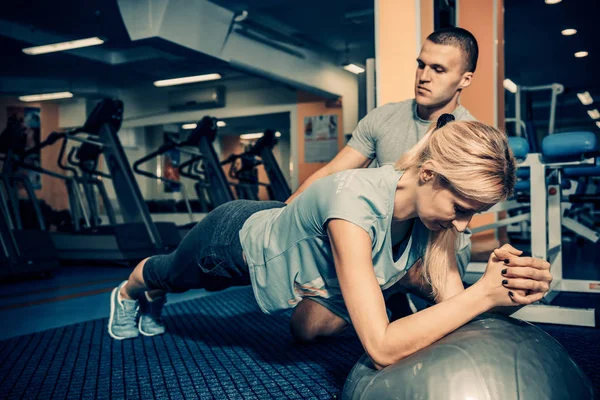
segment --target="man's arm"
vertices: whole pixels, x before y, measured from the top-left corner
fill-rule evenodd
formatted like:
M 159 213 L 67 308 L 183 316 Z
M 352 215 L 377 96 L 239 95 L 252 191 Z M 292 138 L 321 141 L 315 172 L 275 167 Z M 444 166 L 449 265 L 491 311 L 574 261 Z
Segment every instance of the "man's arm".
M 288 204 L 316 180 L 321 178 L 343 170 L 361 168 L 367 167 L 372 160 L 368 158 L 358 151 L 349 146 L 345 146 L 329 163 L 314 173 L 302 183 L 302 185 L 286 200 L 286 204 Z

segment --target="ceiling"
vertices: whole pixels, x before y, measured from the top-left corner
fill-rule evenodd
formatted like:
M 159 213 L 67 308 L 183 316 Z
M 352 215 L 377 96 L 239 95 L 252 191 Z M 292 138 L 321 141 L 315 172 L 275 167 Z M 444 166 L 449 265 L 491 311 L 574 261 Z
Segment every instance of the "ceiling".
M 557 131 L 583 129 L 600 132 L 600 130 L 587 113 L 587 109 L 600 108 L 600 75 L 594 72 L 600 65 L 600 46 L 598 42 L 598 29 L 596 24 L 600 15 L 600 0 L 565 0 L 555 5 L 546 5 L 543 0 L 505 0 L 505 75 L 519 85 L 532 86 L 559 83 L 565 86 L 565 92 L 558 97 L 556 124 Z M 547 124 L 550 96 L 550 92 L 542 92 L 534 94 L 533 117 L 537 125 Z M 587 90 L 597 103 L 585 108 L 575 94 Z M 561 36 L 561 30 L 572 27 L 578 31 L 575 36 Z M 574 53 L 582 50 L 588 51 L 590 56 L 583 58 L 575 58 Z M 507 107 L 507 114 L 514 116 L 514 107 Z M 513 97 L 507 92 L 507 101 L 512 103 Z
M 255 18 L 257 22 L 267 23 L 271 20 L 285 24 L 288 29 L 286 33 L 293 38 L 326 51 L 337 53 L 340 63 L 349 60 L 364 65 L 366 59 L 375 56 L 374 21 L 374 0 L 277 0 L 211 0 L 212 2 L 237 12 L 248 11 L 248 20 Z
M 85 80 L 93 80 L 95 84 L 116 88 L 128 88 L 151 85 L 155 80 L 217 72 L 227 79 L 239 78 L 248 75 L 228 65 L 229 64 L 213 57 L 176 46 L 168 46 L 161 41 L 152 39 L 132 42 L 122 20 L 116 0 L 67 0 L 56 2 L 48 2 L 41 0 L 26 0 L 8 3 L 0 8 L 0 20 L 9 24 L 0 26 L 0 49 L 6 62 L 0 64 L 0 76 L 13 76 L 38 78 L 49 77 L 66 80 L 75 86 Z M 71 40 L 94 36 L 102 37 L 105 41 L 103 45 L 74 51 L 51 53 L 35 57 L 24 54 L 21 49 L 33 45 L 16 37 L 27 37 L 29 33 L 33 39 L 40 34 Z M 9 28 L 25 29 L 30 32 L 11 32 Z
M 27 78 L 32 82 L 44 78 L 61 79 L 72 83 L 93 81 L 97 85 L 119 88 L 128 88 L 151 84 L 154 80 L 186 75 L 218 72 L 226 79 L 240 79 L 250 74 L 215 58 L 152 40 L 131 42 L 120 15 L 116 0 L 64 0 L 56 2 L 36 0 L 3 3 L 0 12 L 0 46 L 3 61 L 0 65 L 0 78 L 15 77 Z M 526 86 L 560 83 L 565 86 L 565 93 L 558 97 L 557 130 L 587 129 L 600 132 L 587 113 L 586 109 L 576 97 L 576 92 L 586 90 L 600 102 L 600 74 L 594 73 L 600 61 L 600 47 L 597 42 L 595 24 L 600 14 L 600 0 L 565 0 L 555 5 L 546 5 L 543 0 L 504 0 L 505 10 L 505 75 L 518 84 Z M 339 62 L 348 61 L 364 64 L 364 60 L 375 55 L 373 0 L 210 0 L 214 3 L 239 13 L 246 9 L 248 15 L 244 23 L 250 26 L 256 26 L 280 42 L 311 49 Z M 78 53 L 66 52 L 43 55 L 43 59 L 24 55 L 20 49 L 31 45 L 22 38 L 42 34 L 72 39 L 99 35 L 107 39 L 106 44 Z M 537 93 L 529 109 L 540 126 L 547 120 L 549 93 Z M 579 33 L 569 38 L 559 34 L 563 28 L 575 28 Z M 513 115 L 512 96 L 507 92 L 507 115 Z M 572 55 L 578 50 L 587 50 L 590 55 L 579 60 Z M 106 62 L 106 53 L 118 58 L 122 62 Z M 16 87 L 4 84 L 0 89 L 6 92 L 15 91 Z

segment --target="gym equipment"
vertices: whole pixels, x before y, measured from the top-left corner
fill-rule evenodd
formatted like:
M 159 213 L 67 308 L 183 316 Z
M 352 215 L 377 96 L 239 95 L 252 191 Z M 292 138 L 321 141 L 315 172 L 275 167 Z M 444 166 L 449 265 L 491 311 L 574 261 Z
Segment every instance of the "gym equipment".
M 581 399 L 593 399 L 593 389 L 589 380 L 557 341 L 538 327 L 516 319 L 492 314 L 483 314 L 435 343 L 404 359 L 379 371 L 374 368 L 368 356 L 364 355 L 352 369 L 343 388 L 342 399 L 378 400 L 391 398 L 404 399 L 443 399 L 454 400 L 477 399 L 499 400 L 514 399 L 542 399 L 546 400 Z
M 597 181 L 600 176 L 600 157 L 598 157 L 595 166 L 566 168 L 563 169 L 564 182 L 573 183 L 575 191 L 567 198 L 568 203 L 563 204 L 564 212 L 562 222 L 565 227 L 579 236 L 594 243 L 600 242 L 600 221 L 598 217 L 600 214 L 600 195 L 598 189 Z
M 71 133 L 70 139 L 79 142 L 81 145 L 72 147 L 67 158 L 69 166 L 65 165 L 63 161 L 69 139 L 63 140 L 58 159 L 58 166 L 64 170 L 70 172 L 75 182 L 83 188 L 87 206 L 87 210 L 84 208 L 81 210 L 85 220 L 85 227 L 92 228 L 101 225 L 100 211 L 96 191 L 100 197 L 104 210 L 108 218 L 109 224 L 116 225 L 117 221 L 116 215 L 106 190 L 104 183 L 100 178 L 111 179 L 110 175 L 103 173 L 97 169 L 100 155 L 102 154 L 102 145 L 90 140 L 80 139 L 75 134 Z
M 277 143 L 276 134 L 274 130 L 269 129 L 264 132 L 262 137 L 258 139 L 251 151 L 260 156 L 269 180 L 269 194 L 271 199 L 284 202 L 291 196 L 291 190 L 272 152 L 272 150 Z
M 235 187 L 238 198 L 244 199 L 258 200 L 258 186 L 265 186 L 269 194 L 269 199 L 284 202 L 291 196 L 291 190 L 273 154 L 272 150 L 277 143 L 276 132 L 268 128 L 252 147 L 247 151 L 241 154 L 233 155 L 221 162 L 222 165 L 231 164 L 229 171 L 229 176 L 239 181 L 231 184 Z M 262 163 L 269 179 L 269 183 L 259 182 L 257 168 Z M 236 161 L 240 160 L 239 165 Z
M 57 134 L 63 141 L 58 163 L 60 167 L 74 174 L 73 183 L 88 185 L 86 193 L 91 218 L 86 219 L 86 226 L 74 232 L 53 232 L 51 235 L 61 260 L 74 261 L 136 261 L 153 254 L 167 252 L 176 247 L 179 241 L 179 234 L 175 225 L 171 223 L 153 223 L 117 134 L 122 122 L 123 105 L 119 99 L 104 99 L 95 107 L 82 127 L 63 134 Z M 102 196 L 103 183 L 97 181 L 101 178 L 111 180 L 116 194 L 123 223 L 108 225 L 98 225 L 94 187 L 99 188 Z M 68 141 L 77 142 L 81 146 L 70 152 L 71 163 L 79 167 L 82 172 L 80 177 L 74 168 L 65 166 L 61 161 Z M 96 169 L 99 155 L 103 155 L 110 173 L 106 174 Z M 104 191 L 105 206 L 112 222 L 116 222 L 116 216 L 110 208 L 110 202 Z M 78 208 L 71 208 L 72 213 Z M 86 210 L 82 205 L 80 211 Z M 41 147 L 48 145 L 44 142 Z
M 516 136 L 521 137 L 524 135 L 532 152 L 537 153 L 540 151 L 537 137 L 534 126 L 532 121 L 527 121 L 522 118 L 523 111 L 522 108 L 522 97 L 529 93 L 549 90 L 551 93 L 550 112 L 547 131 L 549 135 L 554 133 L 556 117 L 557 98 L 564 92 L 564 85 L 557 83 L 553 83 L 548 85 L 530 86 L 517 86 L 517 90 L 515 93 L 515 115 L 514 119 L 507 119 L 507 122 L 515 122 L 515 128 Z M 530 102 L 525 102 L 530 106 Z
M 226 177 L 221 166 L 217 155 L 212 144 L 216 138 L 217 132 L 217 119 L 213 117 L 205 116 L 198 123 L 196 128 L 191 132 L 189 140 L 194 143 L 197 143 L 198 148 L 204 157 L 202 163 L 205 179 L 210 183 L 210 196 L 213 207 L 216 207 L 234 199 L 234 197 Z M 187 177 L 185 169 L 188 164 L 184 163 L 180 166 L 180 172 Z M 196 190 L 203 187 L 196 185 Z M 193 164 L 197 166 L 198 162 Z
M 88 217 L 83 204 L 83 200 L 77 186 L 77 181 L 76 177 L 65 175 L 28 163 L 26 160 L 29 154 L 35 153 L 48 146 L 52 145 L 58 141 L 63 139 L 65 134 L 53 132 L 49 134 L 47 138 L 30 149 L 25 150 L 25 143 L 22 139 L 24 136 L 20 123 L 15 124 L 10 122 L 0 136 L 0 141 L 6 145 L 10 145 L 11 152 L 4 166 L 4 171 L 8 173 L 10 169 L 18 172 L 18 168 L 35 171 L 55 178 L 64 181 L 67 191 L 68 196 L 71 220 L 76 231 L 81 228 L 80 221 L 85 220 L 88 225 L 89 223 Z M 19 205 L 17 192 L 13 190 L 6 193 L 12 197 L 11 203 L 15 215 L 19 215 Z M 39 209 L 35 205 L 34 210 Z
M 599 325 L 600 316 L 595 309 L 556 306 L 551 303 L 561 292 L 592 293 L 600 294 L 600 281 L 571 279 L 564 279 L 563 274 L 562 225 L 563 221 L 561 186 L 564 168 L 589 168 L 595 165 L 595 157 L 600 155 L 598 142 L 595 134 L 588 132 L 571 132 L 547 136 L 542 140 L 541 153 L 528 153 L 529 149 L 524 138 L 511 138 L 511 146 L 516 157 L 523 161 L 518 164 L 519 168 L 527 167 L 530 171 L 530 194 L 528 198 L 519 198 L 498 204 L 487 212 L 496 212 L 521 208 L 525 205 L 529 210 L 528 214 L 516 216 L 530 220 L 531 227 L 531 255 L 550 262 L 553 279 L 550 290 L 539 304 L 534 304 L 523 307 L 512 316 L 532 322 L 551 323 L 593 327 Z M 468 265 L 464 280 L 467 284 L 475 282 L 485 270 L 486 264 L 473 262 Z M 518 222 L 509 218 L 473 230 L 474 233 Z M 581 201 L 598 203 L 598 199 L 587 196 L 570 195 L 567 201 L 574 202 Z
M 21 155 L 26 155 L 25 144 L 21 123 L 17 118 L 9 118 L 7 127 L 0 135 L 0 153 L 5 155 L 2 159 L 2 172 L 0 176 L 0 279 L 16 276 L 48 273 L 58 268 L 58 255 L 49 233 L 45 229 L 45 222 L 38 204 L 34 201 L 35 215 L 40 229 L 27 229 L 22 226 L 17 208 L 19 203 L 17 192 L 20 185 L 31 198 L 35 198 L 34 190 L 30 181 L 26 175 L 20 174 L 14 162 L 13 152 L 17 151 Z
M 262 165 L 262 161 L 253 153 L 247 152 L 239 154 L 232 154 L 226 160 L 221 161 L 221 165 L 230 165 L 228 176 L 238 182 L 229 182 L 234 187 L 236 195 L 238 199 L 255 200 L 259 200 L 258 191 L 259 193 L 259 186 L 269 187 L 268 183 L 260 182 L 258 176 L 258 166 Z
M 192 211 L 189 198 L 184 186 L 179 182 L 162 177 L 140 168 L 141 165 L 169 151 L 175 149 L 191 157 L 178 167 L 180 175 L 195 181 L 194 187 L 203 213 L 207 212 L 218 206 L 234 199 L 233 195 L 212 144 L 216 138 L 217 132 L 216 118 L 206 116 L 198 122 L 196 127 L 190 134 L 186 140 L 180 142 L 172 138 L 168 138 L 168 141 L 153 152 L 135 161 L 132 169 L 139 174 L 151 178 L 180 185 L 186 206 L 191 219 L 193 222 Z

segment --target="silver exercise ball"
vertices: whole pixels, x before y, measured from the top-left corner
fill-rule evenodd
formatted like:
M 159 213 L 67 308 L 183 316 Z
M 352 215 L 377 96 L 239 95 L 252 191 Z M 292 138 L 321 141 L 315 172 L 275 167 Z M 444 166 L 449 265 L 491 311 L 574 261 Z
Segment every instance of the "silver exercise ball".
M 536 326 L 513 318 L 498 315 L 484 314 L 430 346 L 378 372 L 365 353 L 350 372 L 343 389 L 342 399 L 381 400 L 385 399 L 462 400 L 536 400 L 593 399 L 593 390 L 590 382 L 566 351 L 555 339 Z

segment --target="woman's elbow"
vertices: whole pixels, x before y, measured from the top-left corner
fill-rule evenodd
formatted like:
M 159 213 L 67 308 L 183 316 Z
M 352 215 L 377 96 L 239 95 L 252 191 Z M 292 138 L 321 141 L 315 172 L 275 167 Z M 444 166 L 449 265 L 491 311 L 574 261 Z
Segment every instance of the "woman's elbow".
M 407 347 L 406 349 L 400 348 L 392 349 L 388 346 L 382 345 L 378 345 L 380 346 L 367 347 L 367 353 L 376 369 L 379 370 L 396 363 L 414 353 L 414 351 L 410 351 Z
M 374 366 L 378 371 L 398 361 L 396 358 L 391 356 L 391 354 L 383 349 L 376 349 L 372 348 L 367 350 L 367 354 L 372 362 Z

